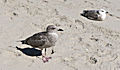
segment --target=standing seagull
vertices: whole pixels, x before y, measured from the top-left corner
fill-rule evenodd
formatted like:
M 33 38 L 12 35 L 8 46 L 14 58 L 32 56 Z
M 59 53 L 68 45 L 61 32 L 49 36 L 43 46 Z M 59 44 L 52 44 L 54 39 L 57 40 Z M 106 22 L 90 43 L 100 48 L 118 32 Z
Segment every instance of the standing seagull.
M 101 10 L 84 10 L 82 14 L 81 15 L 89 19 L 94 20 L 102 21 L 105 20 L 106 16 L 106 15 L 108 12 L 103 9 L 99 9 Z
M 21 41 L 23 45 L 24 44 L 30 45 L 34 48 L 38 48 L 41 49 L 41 52 L 44 48 L 45 50 L 45 55 L 42 54 L 42 58 L 43 62 L 47 62 L 51 57 L 46 57 L 46 48 L 52 47 L 52 53 L 54 53 L 53 47 L 54 47 L 56 42 L 58 38 L 58 34 L 55 32 L 60 31 L 64 31 L 62 29 L 58 29 L 57 27 L 53 25 L 49 25 L 46 30 L 47 31 L 37 33 L 30 37 L 26 39 Z

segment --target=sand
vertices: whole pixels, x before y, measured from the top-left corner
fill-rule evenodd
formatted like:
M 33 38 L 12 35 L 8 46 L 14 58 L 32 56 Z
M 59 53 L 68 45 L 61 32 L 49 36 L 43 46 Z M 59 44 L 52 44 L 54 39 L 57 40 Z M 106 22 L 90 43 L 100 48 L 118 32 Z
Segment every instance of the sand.
M 53 70 L 120 70 L 120 18 L 120 7 L 119 9 L 120 4 L 120 0 L 0 0 L 0 53 L 0 70 Z M 50 54 L 51 50 L 51 48 L 47 50 L 47 55 L 52 57 L 52 59 L 48 61 L 50 62 L 45 63 L 44 64 L 39 55 L 37 58 L 36 56 L 31 56 L 27 55 L 19 50 L 16 49 L 16 45 L 17 46 L 21 48 L 27 48 L 32 46 L 23 45 L 19 42 L 16 41 L 22 40 L 38 32 L 44 31 L 49 24 L 53 24 L 65 30 L 59 34 L 59 39 L 56 44 L 55 48 L 55 52 L 54 54 Z M 81 12 L 85 9 L 101 9 L 101 8 L 106 10 L 107 11 L 113 15 L 107 15 L 107 18 L 103 21 L 96 21 L 90 20 L 80 15 Z

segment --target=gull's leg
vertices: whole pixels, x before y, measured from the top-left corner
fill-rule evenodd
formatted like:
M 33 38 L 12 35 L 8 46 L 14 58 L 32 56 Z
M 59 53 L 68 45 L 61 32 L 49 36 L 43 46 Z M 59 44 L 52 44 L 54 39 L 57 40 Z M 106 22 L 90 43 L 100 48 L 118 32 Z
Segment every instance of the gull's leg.
M 44 63 L 49 61 L 44 57 L 47 56 L 43 54 L 46 52 L 42 52 L 45 50 L 41 49 L 42 55 L 42 59 Z
M 46 47 L 45 49 L 45 57 L 46 55 Z
M 45 64 L 46 61 L 47 63 L 50 58 L 51 60 L 51 57 L 46 57 L 46 47 L 45 50 L 44 54 L 45 54 L 44 56 L 42 52 L 42 59 Z M 42 51 L 43 51 L 43 50 L 42 49 Z
M 47 59 L 47 61 L 53 57 L 45 57 Z M 46 56 L 46 53 L 47 49 L 45 47 L 45 56 Z
M 51 54 L 55 53 L 54 52 L 54 47 L 52 47 L 52 51 Z

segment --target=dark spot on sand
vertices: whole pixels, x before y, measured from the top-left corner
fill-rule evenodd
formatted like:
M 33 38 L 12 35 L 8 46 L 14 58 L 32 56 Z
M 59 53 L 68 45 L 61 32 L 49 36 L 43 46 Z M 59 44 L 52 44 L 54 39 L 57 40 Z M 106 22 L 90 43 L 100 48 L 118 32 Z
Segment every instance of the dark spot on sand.
M 100 39 L 94 38 L 90 38 L 91 40 L 98 41 Z
M 18 16 L 18 14 L 14 12 L 13 13 L 14 16 Z
M 79 40 L 80 42 L 84 39 L 80 37 Z
M 94 57 L 90 57 L 90 63 L 95 64 L 97 63 L 97 59 Z

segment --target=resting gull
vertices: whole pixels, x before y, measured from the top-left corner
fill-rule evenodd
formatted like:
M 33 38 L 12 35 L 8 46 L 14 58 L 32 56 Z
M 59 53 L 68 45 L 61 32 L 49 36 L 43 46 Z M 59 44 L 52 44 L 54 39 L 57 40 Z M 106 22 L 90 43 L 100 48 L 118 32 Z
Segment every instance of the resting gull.
M 64 31 L 62 29 L 58 29 L 57 27 L 53 25 L 49 25 L 46 29 L 46 31 L 37 33 L 32 36 L 27 38 L 27 39 L 21 41 L 23 45 L 24 44 L 30 45 L 34 48 L 38 48 L 41 49 L 41 50 L 43 54 L 43 49 L 45 49 L 45 54 L 43 55 L 42 53 L 42 58 L 43 62 L 47 62 L 50 58 L 51 60 L 51 57 L 46 57 L 46 48 L 52 47 L 52 53 L 54 53 L 54 51 L 53 47 L 54 47 L 56 42 L 58 38 L 58 34 L 55 32 L 60 31 Z
M 82 14 L 81 15 L 89 19 L 94 20 L 101 21 L 105 20 L 106 16 L 106 15 L 108 12 L 103 9 L 99 9 L 101 10 L 84 10 Z

